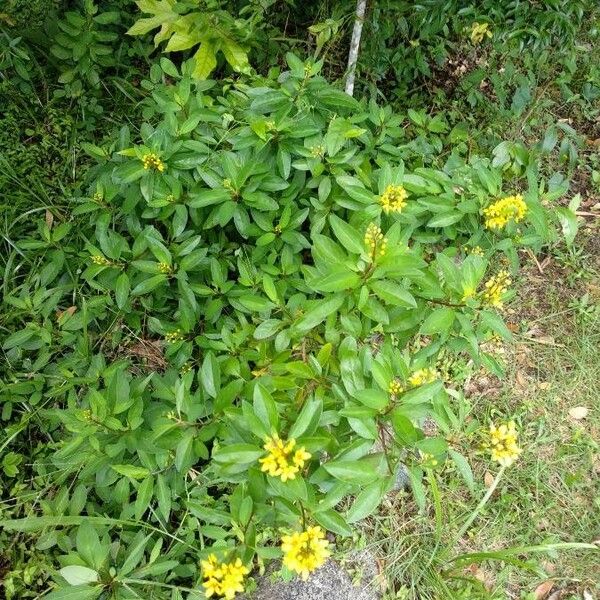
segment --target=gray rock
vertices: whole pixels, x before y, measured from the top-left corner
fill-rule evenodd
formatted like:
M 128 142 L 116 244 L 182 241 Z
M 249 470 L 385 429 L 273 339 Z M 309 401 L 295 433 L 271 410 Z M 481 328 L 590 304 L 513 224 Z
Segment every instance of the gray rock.
M 351 558 L 351 570 L 360 576 L 357 584 L 353 584 L 352 578 L 347 571 L 334 561 L 330 560 L 313 574 L 306 582 L 298 578 L 290 582 L 284 582 L 274 574 L 268 574 L 257 579 L 257 589 L 250 594 L 242 596 L 239 600 L 379 600 L 381 596 L 379 592 L 380 588 L 377 579 L 377 566 L 374 559 L 370 553 L 364 551 L 355 553 Z

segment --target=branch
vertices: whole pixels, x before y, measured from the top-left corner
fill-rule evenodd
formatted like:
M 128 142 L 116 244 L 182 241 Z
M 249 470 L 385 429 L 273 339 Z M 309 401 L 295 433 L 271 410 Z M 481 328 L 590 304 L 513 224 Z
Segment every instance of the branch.
M 366 8 L 366 0 L 357 0 L 355 20 L 352 35 L 350 46 L 348 61 L 346 85 L 345 86 L 345 92 L 351 96 L 353 95 L 357 60 Z

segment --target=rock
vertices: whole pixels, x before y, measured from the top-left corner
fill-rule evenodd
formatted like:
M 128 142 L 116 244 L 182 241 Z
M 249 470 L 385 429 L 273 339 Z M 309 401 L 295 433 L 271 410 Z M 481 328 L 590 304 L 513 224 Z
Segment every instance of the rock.
M 242 596 L 239 600 L 380 600 L 380 585 L 377 580 L 377 565 L 372 555 L 365 551 L 354 553 L 351 559 L 351 568 L 361 579 L 355 586 L 349 573 L 333 560 L 329 560 L 324 566 L 319 569 L 305 582 L 298 578 L 290 582 L 284 582 L 271 573 L 257 579 L 257 589 L 253 592 Z

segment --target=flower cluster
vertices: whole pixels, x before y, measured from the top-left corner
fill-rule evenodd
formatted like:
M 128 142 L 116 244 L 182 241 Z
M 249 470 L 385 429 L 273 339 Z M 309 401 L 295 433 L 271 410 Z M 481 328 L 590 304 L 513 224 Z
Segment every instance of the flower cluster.
M 92 256 L 91 257 L 91 262 L 96 265 L 101 266 L 108 266 L 112 264 L 110 260 L 109 260 L 103 256 L 99 255 L 94 255 Z
M 172 268 L 168 263 L 164 262 L 160 262 L 158 266 L 158 269 L 160 273 L 164 274 L 168 274 L 172 273 Z
M 164 338 L 166 342 L 170 343 L 174 343 L 180 341 L 182 341 L 184 337 L 182 331 L 179 329 L 176 330 L 165 334 Z
M 403 392 L 404 388 L 400 381 L 396 379 L 393 379 L 390 383 L 388 387 L 388 393 L 391 395 L 396 396 Z
M 325 538 L 324 531 L 318 526 L 309 527 L 304 531 L 295 533 L 282 537 L 282 543 L 281 547 L 284 554 L 283 563 L 289 570 L 300 574 L 303 580 L 307 579 L 310 573 L 322 566 L 331 553 L 327 550 L 329 543 Z
M 495 202 L 483 210 L 485 218 L 485 225 L 488 229 L 499 230 L 503 228 L 512 220 L 516 223 L 520 222 L 525 217 L 527 210 L 527 206 L 524 201 L 522 195 L 518 194 L 513 196 L 506 197 Z
M 317 145 L 310 148 L 312 158 L 321 158 L 325 155 L 325 150 L 324 146 L 320 145 Z
M 401 212 L 406 203 L 406 199 L 408 195 L 404 187 L 399 185 L 388 185 L 381 196 L 379 200 L 383 210 L 386 214 L 392 212 Z
M 516 427 L 514 421 L 510 421 L 497 426 L 491 424 L 489 429 L 491 458 L 503 466 L 509 467 L 518 457 L 523 450 L 517 445 L 517 436 Z
M 209 598 L 214 595 L 220 596 L 225 598 L 231 600 L 235 597 L 236 593 L 244 591 L 244 578 L 250 571 L 245 567 L 239 558 L 230 563 L 219 563 L 215 555 L 211 554 L 208 559 L 201 561 L 202 573 L 204 581 L 203 586 L 205 590 L 205 596 Z
M 419 369 L 412 373 L 408 380 L 411 385 L 415 387 L 434 382 L 438 378 L 438 374 L 436 370 L 432 368 L 428 367 L 427 368 Z
M 306 451 L 304 447 L 299 447 L 294 451 L 297 442 L 293 439 L 284 441 L 276 434 L 266 440 L 264 448 L 269 454 L 258 461 L 261 463 L 261 470 L 271 476 L 276 477 L 280 477 L 283 482 L 295 479 L 296 474 L 304 467 L 306 461 L 311 458 L 311 454 Z
M 485 290 L 483 291 L 482 298 L 483 302 L 489 306 L 500 309 L 503 308 L 503 296 L 506 292 L 511 282 L 509 274 L 506 270 L 502 270 L 485 282 Z
M 471 29 L 470 38 L 473 44 L 477 45 L 481 43 L 485 37 L 491 38 L 492 34 L 488 23 L 482 23 L 474 22 Z
M 375 258 L 377 255 L 384 256 L 386 252 L 388 240 L 384 236 L 380 227 L 371 222 L 366 230 L 364 238 L 364 242 L 373 258 Z
M 161 172 L 165 171 L 165 163 L 161 159 L 156 153 L 148 153 L 143 156 L 142 161 L 144 169 L 148 170 L 152 169 Z
M 430 468 L 438 466 L 439 462 L 433 455 L 425 452 L 421 452 L 420 455 L 420 460 L 422 465 Z
M 482 248 L 478 245 L 475 246 L 469 249 L 469 254 L 477 256 L 484 256 L 484 252 Z

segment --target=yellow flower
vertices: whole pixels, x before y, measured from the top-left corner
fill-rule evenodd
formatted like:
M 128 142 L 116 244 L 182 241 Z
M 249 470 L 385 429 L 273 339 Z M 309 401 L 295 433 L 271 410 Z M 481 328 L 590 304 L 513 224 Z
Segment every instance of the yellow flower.
M 166 342 L 170 343 L 174 343 L 183 340 L 184 338 L 182 331 L 179 329 L 176 330 L 165 334 L 164 338 Z
M 165 164 L 156 153 L 148 153 L 143 156 L 142 161 L 144 169 L 147 170 L 152 169 L 161 172 L 165 171 Z
M 280 477 L 283 482 L 295 479 L 296 475 L 304 466 L 306 461 L 311 458 L 311 454 L 306 451 L 304 447 L 294 449 L 297 442 L 293 439 L 286 441 L 282 440 L 276 433 L 270 438 L 268 438 L 263 448 L 270 454 L 258 460 L 261 464 L 261 470 L 271 476 L 276 477 Z
M 370 223 L 366 231 L 364 238 L 364 242 L 367 247 L 372 258 L 374 259 L 377 255 L 384 256 L 386 252 L 388 240 L 384 236 L 381 230 L 381 228 L 373 223 Z
M 403 392 L 404 390 L 403 386 L 400 381 L 396 380 L 398 379 L 393 379 L 390 383 L 388 387 L 388 393 L 391 395 L 396 396 Z
M 312 158 L 321 158 L 325 155 L 325 150 L 324 146 L 320 145 L 317 145 L 310 148 Z
M 421 452 L 420 457 L 421 463 L 427 465 L 425 466 L 434 467 L 438 465 L 438 460 L 431 454 L 425 452 Z
M 388 185 L 381 196 L 379 200 L 383 210 L 387 214 L 390 212 L 401 212 L 406 203 L 406 199 L 408 195 L 404 187 L 397 185 Z
M 489 306 L 500 309 L 503 308 L 503 296 L 506 292 L 511 282 L 509 274 L 506 270 L 502 270 L 485 282 L 485 289 L 482 294 L 482 301 Z
M 480 44 L 486 36 L 490 38 L 492 37 L 492 33 L 490 29 L 488 23 L 481 23 L 474 22 L 471 29 L 470 38 L 473 44 Z
M 476 292 L 475 288 L 472 286 L 465 286 L 464 285 L 463 290 L 462 302 L 464 302 L 469 299 L 474 297 Z
M 289 570 L 297 573 L 301 576 L 303 580 L 307 579 L 310 573 L 322 566 L 331 553 L 327 550 L 329 543 L 325 538 L 324 531 L 318 526 L 313 527 L 309 527 L 304 531 L 295 533 L 282 537 L 282 541 L 281 548 L 284 554 L 283 563 Z
M 501 424 L 497 427 L 492 423 L 489 430 L 491 458 L 503 466 L 509 467 L 518 457 L 522 452 L 517 443 L 517 436 L 516 427 L 514 421 Z
M 478 245 L 473 247 L 468 250 L 469 254 L 477 256 L 484 256 L 484 252 L 482 248 Z
M 527 212 L 527 206 L 524 201 L 522 195 L 518 194 L 513 196 L 506 197 L 495 202 L 483 210 L 485 218 L 485 225 L 488 229 L 499 230 L 503 228 L 512 220 L 517 223 L 523 220 Z
M 168 263 L 164 262 L 160 262 L 158 266 L 158 269 L 160 273 L 164 274 L 168 274 L 172 273 L 172 268 Z
M 429 368 L 418 369 L 410 376 L 408 380 L 411 385 L 415 387 L 429 383 L 433 382 L 438 378 L 438 374 L 436 370 L 428 367 Z
M 202 574 L 204 581 L 202 584 L 205 590 L 205 595 L 208 599 L 214 595 L 223 597 L 227 600 L 231 600 L 235 597 L 236 593 L 244 591 L 244 578 L 250 571 L 245 567 L 239 558 L 233 562 L 227 563 L 219 563 L 215 555 L 210 554 L 207 560 L 201 560 Z
M 110 260 L 109 260 L 103 256 L 99 255 L 94 255 L 92 256 L 91 257 L 91 262 L 96 265 L 101 266 L 108 266 L 112 264 Z

